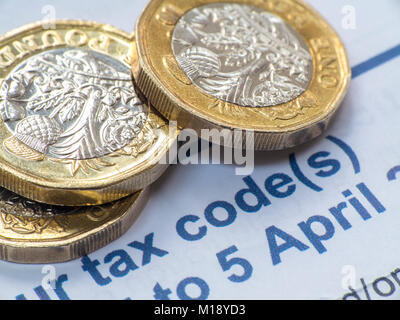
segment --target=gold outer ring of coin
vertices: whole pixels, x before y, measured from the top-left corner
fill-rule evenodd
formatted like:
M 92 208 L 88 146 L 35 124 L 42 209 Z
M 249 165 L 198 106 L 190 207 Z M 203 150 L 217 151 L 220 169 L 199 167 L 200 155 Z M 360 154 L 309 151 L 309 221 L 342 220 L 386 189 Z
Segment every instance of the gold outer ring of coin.
M 59 208 L 52 206 L 33 202 L 14 194 L 10 196 L 10 191 L 4 189 L 0 191 L 0 259 L 16 263 L 36 264 L 59 263 L 77 259 L 101 248 L 120 237 L 128 230 L 139 216 L 147 202 L 150 186 L 130 196 L 114 202 L 99 206 L 83 207 L 65 207 Z M 29 204 L 24 203 L 28 200 Z M 17 216 L 14 211 L 18 212 Z
M 161 176 L 168 166 L 159 162 L 167 154 L 177 135 L 170 136 L 168 124 L 150 105 L 146 121 L 140 133 L 125 148 L 98 158 L 83 160 L 62 160 L 38 153 L 16 140 L 4 121 L 0 121 L 0 185 L 20 195 L 36 201 L 55 205 L 72 206 L 101 205 L 125 197 L 148 186 Z M 131 61 L 130 54 L 131 46 L 134 41 L 134 35 L 130 35 L 111 26 L 92 22 L 60 20 L 54 22 L 55 29 L 45 30 L 42 22 L 31 24 L 12 31 L 0 37 L 0 89 L 4 86 L 6 78 L 15 68 L 36 55 L 56 49 L 71 48 L 90 50 L 114 59 L 125 65 L 131 79 L 130 65 Z M 10 153 L 10 148 L 19 151 Z
M 167 119 L 177 121 L 180 127 L 190 127 L 200 133 L 202 128 L 210 129 L 247 130 L 254 131 L 254 150 L 280 150 L 296 146 L 316 138 L 326 130 L 333 116 L 339 107 L 347 91 L 351 77 L 351 71 L 345 49 L 338 35 L 316 11 L 301 0 L 232 0 L 228 2 L 251 5 L 271 13 L 281 18 L 300 34 L 310 49 L 313 59 L 313 75 L 309 87 L 301 96 L 287 103 L 271 107 L 255 108 L 243 107 L 217 99 L 196 87 L 182 70 L 175 58 L 171 42 L 175 26 L 183 15 L 190 10 L 208 4 L 227 2 L 222 0 L 151 0 L 136 25 L 136 37 L 138 64 L 134 64 L 132 69 L 139 88 Z M 233 142 L 235 147 L 244 147 L 239 140 Z M 226 141 L 221 138 L 217 143 L 224 145 Z

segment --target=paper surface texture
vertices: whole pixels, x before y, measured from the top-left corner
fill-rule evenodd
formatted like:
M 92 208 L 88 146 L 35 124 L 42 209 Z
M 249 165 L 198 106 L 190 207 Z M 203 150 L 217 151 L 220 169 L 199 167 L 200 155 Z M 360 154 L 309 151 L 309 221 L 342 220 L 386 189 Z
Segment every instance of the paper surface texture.
M 375 299 L 399 299 L 400 293 L 400 258 L 398 250 L 400 243 L 400 172 L 396 175 L 400 160 L 400 1 L 344 0 L 334 1 L 308 0 L 337 31 L 346 46 L 354 75 L 347 97 L 327 133 L 320 138 L 296 149 L 272 153 L 260 152 L 256 154 L 256 167 L 250 177 L 236 176 L 234 165 L 173 165 L 163 177 L 153 185 L 149 202 L 134 226 L 120 239 L 89 256 L 90 261 L 98 260 L 97 273 L 84 270 L 82 259 L 46 268 L 42 265 L 31 266 L 0 262 L 1 299 L 63 299 L 150 299 L 159 298 L 180 299 L 195 298 L 220 299 L 340 299 L 349 294 L 346 298 Z M 41 10 L 47 5 L 53 6 L 59 19 L 84 19 L 110 24 L 129 32 L 133 31 L 136 20 L 148 1 L 55 1 L 1 0 L 0 5 L 0 32 L 4 33 L 16 27 L 42 19 L 47 13 Z M 236 197 L 250 180 L 256 183 L 269 203 L 253 214 L 240 209 Z M 278 173 L 292 178 L 293 193 L 284 198 L 275 197 L 265 188 L 266 180 Z M 54 270 L 60 288 L 39 290 L 49 274 Z M 296 164 L 311 183 L 301 182 L 294 172 Z M 115 265 L 122 258 L 132 262 L 128 271 L 127 264 Z M 346 203 L 341 216 L 334 208 Z M 255 198 L 246 194 L 247 203 L 256 204 Z M 357 211 L 355 198 L 366 209 Z M 192 233 L 192 241 L 183 238 Z M 114 258 L 105 263 L 106 255 Z M 313 234 L 326 235 L 312 238 Z M 292 247 L 282 250 L 285 244 Z M 212 206 L 216 207 L 211 218 Z

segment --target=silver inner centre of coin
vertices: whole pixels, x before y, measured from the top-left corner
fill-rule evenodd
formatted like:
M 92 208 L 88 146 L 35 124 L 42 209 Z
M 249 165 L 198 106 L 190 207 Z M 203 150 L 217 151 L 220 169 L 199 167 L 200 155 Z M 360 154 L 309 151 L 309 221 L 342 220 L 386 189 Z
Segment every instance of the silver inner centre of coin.
M 187 12 L 178 22 L 173 33 L 172 47 L 176 60 L 188 78 L 199 88 L 216 98 L 242 106 L 251 107 L 265 107 L 278 105 L 291 101 L 306 91 L 312 78 L 313 70 L 313 63 L 309 48 L 301 36 L 279 17 L 256 7 L 242 4 L 222 3 L 216 3 L 198 7 Z
M 17 139 L 35 151 L 54 158 L 80 160 L 96 158 L 110 154 L 126 146 L 138 135 L 147 119 L 148 108 L 140 101 L 133 88 L 129 67 L 116 59 L 94 51 L 81 49 L 68 48 L 48 51 L 29 58 L 16 68 L 6 79 L 0 90 L 0 111 L 2 120 Z

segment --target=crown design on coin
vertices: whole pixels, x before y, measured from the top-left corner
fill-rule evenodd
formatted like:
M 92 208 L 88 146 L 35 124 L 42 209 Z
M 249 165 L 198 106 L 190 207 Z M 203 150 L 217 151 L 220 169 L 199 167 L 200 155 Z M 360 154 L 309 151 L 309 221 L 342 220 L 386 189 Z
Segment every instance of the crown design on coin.
M 10 152 L 31 160 L 39 160 L 47 156 L 59 159 L 83 160 L 97 158 L 110 154 L 127 146 L 141 131 L 147 119 L 147 107 L 139 100 L 132 85 L 129 68 L 117 60 L 93 51 L 80 49 L 56 49 L 32 57 L 16 68 L 6 80 L 1 92 L 0 112 L 2 119 L 14 135 L 3 143 Z

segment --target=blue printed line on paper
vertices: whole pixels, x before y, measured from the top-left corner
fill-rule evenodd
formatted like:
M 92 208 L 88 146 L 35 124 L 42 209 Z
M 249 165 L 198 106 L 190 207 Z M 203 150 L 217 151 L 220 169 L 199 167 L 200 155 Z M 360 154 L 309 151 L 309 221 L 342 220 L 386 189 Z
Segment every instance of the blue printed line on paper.
M 395 58 L 400 56 L 400 44 L 378 55 L 371 58 L 364 62 L 359 64 L 352 68 L 352 79 L 356 78 L 361 75 L 386 63 L 394 59 Z

